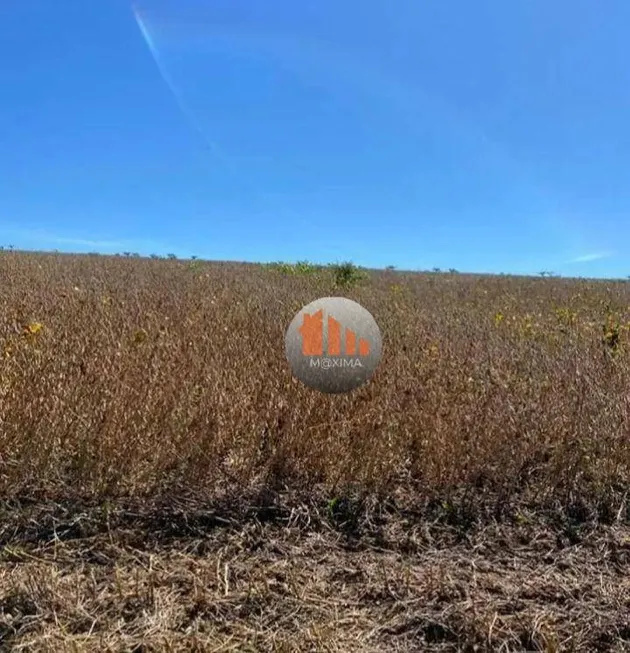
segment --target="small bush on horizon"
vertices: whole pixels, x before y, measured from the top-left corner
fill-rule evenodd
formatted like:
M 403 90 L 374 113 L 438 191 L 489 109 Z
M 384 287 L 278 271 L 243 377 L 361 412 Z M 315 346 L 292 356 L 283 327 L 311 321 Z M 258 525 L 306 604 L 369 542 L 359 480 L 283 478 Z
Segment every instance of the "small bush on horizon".
M 295 272 L 298 274 L 312 274 L 320 270 L 320 266 L 318 266 L 306 260 L 302 260 L 297 262 L 294 267 Z
M 341 287 L 348 287 L 366 279 L 367 279 L 367 273 L 358 266 L 349 261 L 345 262 L 332 264 L 328 265 L 334 275 L 335 285 Z
M 280 261 L 265 264 L 265 267 L 286 274 L 297 274 L 304 275 L 316 273 L 321 270 L 322 267 L 304 260 L 302 261 L 298 261 L 294 264 Z

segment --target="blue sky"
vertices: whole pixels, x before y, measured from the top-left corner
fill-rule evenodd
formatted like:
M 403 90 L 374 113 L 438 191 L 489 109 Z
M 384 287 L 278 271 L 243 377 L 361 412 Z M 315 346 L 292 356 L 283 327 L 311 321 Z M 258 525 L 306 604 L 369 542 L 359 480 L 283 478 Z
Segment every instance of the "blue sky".
M 367 1 L 151 0 L 131 4 L 120 0 L 32 0 L 2 3 L 0 19 L 0 243 L 18 248 L 193 255 L 208 259 L 350 261 L 376 267 L 392 264 L 404 269 L 455 268 L 463 271 L 533 273 L 546 270 L 568 275 L 630 276 L 630 49 L 630 4 L 617 0 L 603 4 L 581 0 Z

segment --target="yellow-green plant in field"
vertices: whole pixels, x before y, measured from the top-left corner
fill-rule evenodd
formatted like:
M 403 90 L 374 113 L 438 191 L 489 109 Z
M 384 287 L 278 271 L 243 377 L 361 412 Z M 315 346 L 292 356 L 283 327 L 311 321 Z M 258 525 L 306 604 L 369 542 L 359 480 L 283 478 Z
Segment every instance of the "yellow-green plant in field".
M 28 323 L 25 327 L 25 335 L 36 335 L 42 330 L 43 326 L 40 322 L 34 322 L 36 321 Z
M 566 307 L 559 307 L 554 310 L 557 319 L 560 324 L 567 327 L 570 327 L 575 325 L 577 321 L 577 312 L 570 309 Z
M 31 343 L 33 343 L 42 331 L 43 327 L 42 323 L 35 321 L 31 321 L 24 326 L 23 333 L 24 339 Z
M 527 313 L 522 319 L 521 326 L 521 334 L 525 337 L 530 337 L 536 334 L 538 330 L 538 326 L 531 314 Z
M 622 326 L 619 322 L 613 315 L 609 314 L 603 328 L 603 342 L 607 349 L 613 354 L 618 354 L 620 350 Z
M 146 330 L 142 328 L 135 331 L 133 339 L 135 344 L 140 344 L 147 340 L 148 334 Z
M 431 358 L 436 359 L 440 358 L 440 348 L 438 342 L 434 342 L 430 344 L 428 348 L 428 352 Z

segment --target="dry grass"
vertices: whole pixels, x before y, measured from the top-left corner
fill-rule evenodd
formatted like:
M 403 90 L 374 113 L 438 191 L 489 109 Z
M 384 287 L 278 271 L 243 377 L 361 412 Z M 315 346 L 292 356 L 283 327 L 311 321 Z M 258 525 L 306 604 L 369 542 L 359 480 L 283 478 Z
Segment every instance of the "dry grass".
M 629 522 L 630 456 L 630 287 L 629 283 L 381 272 L 346 290 L 336 289 L 329 273 L 289 275 L 256 265 L 0 253 L 0 356 L 0 510 L 0 638 L 10 650 L 275 650 L 279 651 L 630 650 Z M 318 396 L 292 379 L 284 357 L 284 330 L 298 309 L 316 297 L 340 293 L 365 305 L 379 322 L 384 338 L 384 358 L 372 383 L 350 395 Z

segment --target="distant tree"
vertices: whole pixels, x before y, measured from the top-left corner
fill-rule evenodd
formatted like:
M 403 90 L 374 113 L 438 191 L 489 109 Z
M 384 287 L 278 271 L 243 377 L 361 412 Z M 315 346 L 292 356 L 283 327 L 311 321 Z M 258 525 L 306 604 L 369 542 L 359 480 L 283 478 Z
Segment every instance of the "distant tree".
M 173 260 L 177 259 L 177 256 L 173 253 L 169 253 L 168 252 L 167 257 L 169 260 Z
M 432 270 L 434 273 L 440 273 L 441 271 L 442 270 L 438 267 L 433 267 Z

